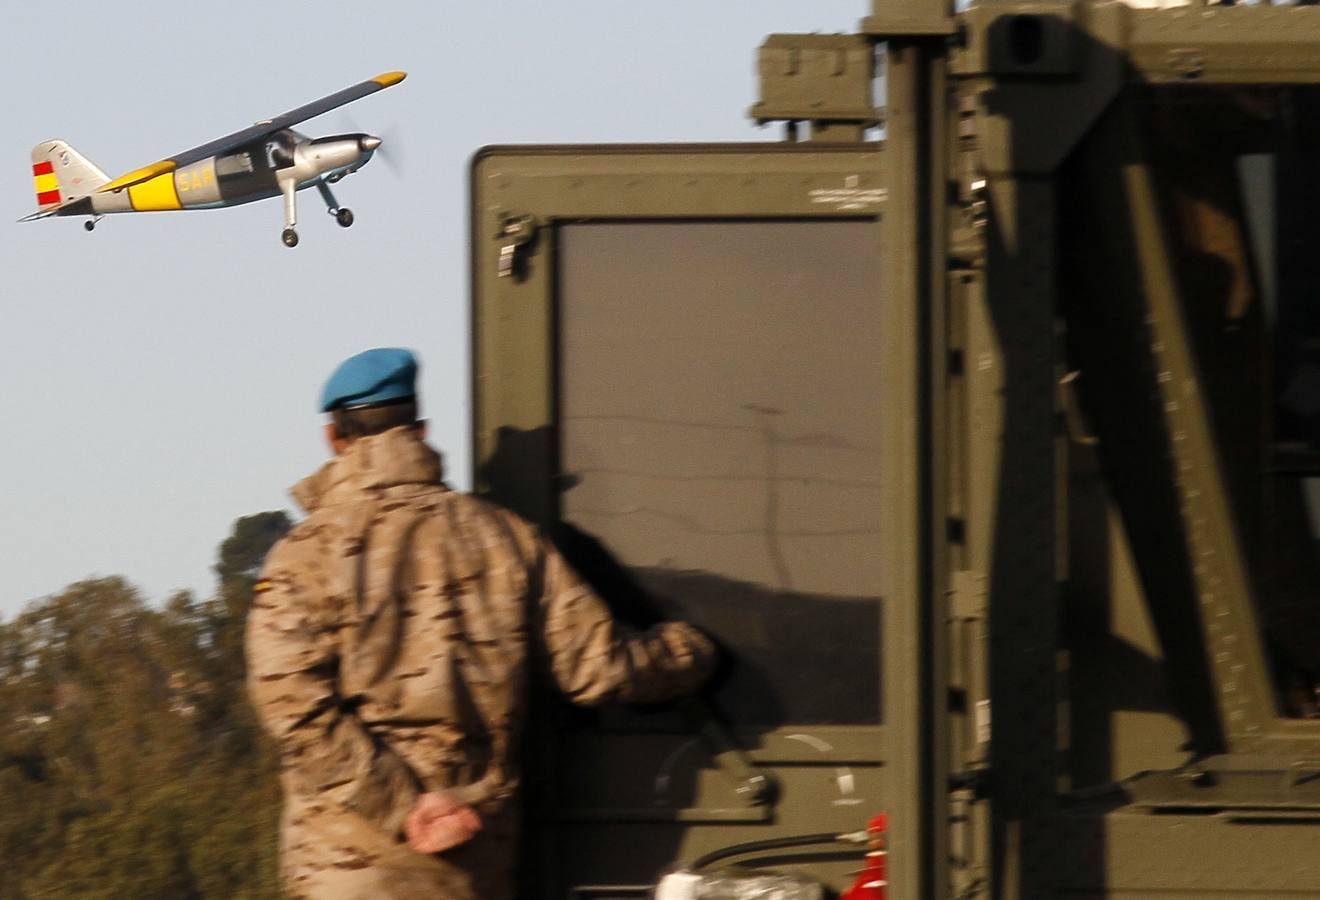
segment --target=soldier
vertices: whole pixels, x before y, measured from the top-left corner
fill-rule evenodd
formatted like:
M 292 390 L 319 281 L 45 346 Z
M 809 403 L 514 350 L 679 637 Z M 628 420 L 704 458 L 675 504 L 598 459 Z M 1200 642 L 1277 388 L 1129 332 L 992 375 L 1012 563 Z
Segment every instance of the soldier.
M 425 443 L 415 395 L 416 360 L 406 349 L 375 349 L 341 363 L 324 388 L 322 409 L 333 417 L 325 432 L 335 458 L 292 491 L 309 516 L 273 548 L 258 582 L 247 632 L 249 689 L 259 717 L 280 747 L 284 796 L 282 863 L 287 893 L 294 898 L 437 898 L 499 900 L 512 896 L 516 825 L 517 753 L 530 680 L 541 664 L 567 698 L 578 705 L 654 701 L 692 690 L 708 675 L 716 655 L 712 643 L 690 625 L 666 622 L 641 635 L 626 631 L 538 531 L 512 513 L 444 486 L 440 456 Z

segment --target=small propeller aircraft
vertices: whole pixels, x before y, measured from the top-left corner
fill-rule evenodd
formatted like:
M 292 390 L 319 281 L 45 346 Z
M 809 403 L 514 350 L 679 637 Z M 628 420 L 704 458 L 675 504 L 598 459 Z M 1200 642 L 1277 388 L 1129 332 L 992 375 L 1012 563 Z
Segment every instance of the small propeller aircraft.
M 359 132 L 310 139 L 290 127 L 395 84 L 407 77 L 403 71 L 385 73 L 268 120 L 112 179 L 63 140 L 47 140 L 33 148 L 32 157 L 38 211 L 19 220 L 27 221 L 54 216 L 90 216 L 84 227 L 89 233 L 105 214 L 116 213 L 228 207 L 282 195 L 284 199 L 283 243 L 290 248 L 298 244 L 296 191 L 315 186 L 338 224 L 347 228 L 355 221 L 352 211 L 339 205 L 329 186 L 364 166 L 383 142 L 379 137 Z

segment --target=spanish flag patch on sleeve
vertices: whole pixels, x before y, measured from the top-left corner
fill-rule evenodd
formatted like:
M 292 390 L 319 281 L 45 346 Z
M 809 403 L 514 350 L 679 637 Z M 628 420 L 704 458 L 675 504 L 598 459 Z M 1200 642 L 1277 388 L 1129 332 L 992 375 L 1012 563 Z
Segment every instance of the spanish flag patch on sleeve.
M 253 586 L 253 592 L 256 594 L 262 594 L 272 589 L 274 584 L 268 579 L 262 578 L 255 582 Z

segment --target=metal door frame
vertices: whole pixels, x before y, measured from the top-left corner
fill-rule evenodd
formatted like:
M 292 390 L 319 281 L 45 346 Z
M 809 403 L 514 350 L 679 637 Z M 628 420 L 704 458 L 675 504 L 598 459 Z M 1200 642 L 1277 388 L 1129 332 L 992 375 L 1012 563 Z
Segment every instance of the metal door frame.
M 481 493 L 493 487 L 481 471 L 496 449 L 502 427 L 547 435 L 537 470 L 522 472 L 522 512 L 540 522 L 553 522 L 557 514 L 557 373 L 555 225 L 588 221 L 644 221 L 870 219 L 885 222 L 883 340 L 879 348 L 888 387 L 879 401 L 887 425 L 881 479 L 888 533 L 883 536 L 882 725 L 833 728 L 839 762 L 857 758 L 861 750 L 884 765 L 891 830 L 891 898 L 926 897 L 921 871 L 932 866 L 925 811 L 931 774 L 927 736 L 934 714 L 927 701 L 932 663 L 926 634 L 933 620 L 927 535 L 931 525 L 925 502 L 929 478 L 924 416 L 913 414 L 932 402 L 922 380 L 930 352 L 913 341 L 914 334 L 929 336 L 930 326 L 909 276 L 893 274 L 893 266 L 911 267 L 911 250 L 889 222 L 897 188 L 888 182 L 888 155 L 881 144 L 765 144 L 486 147 L 472 162 L 471 227 L 474 486 Z M 755 764 L 785 758 L 773 740 L 747 754 Z

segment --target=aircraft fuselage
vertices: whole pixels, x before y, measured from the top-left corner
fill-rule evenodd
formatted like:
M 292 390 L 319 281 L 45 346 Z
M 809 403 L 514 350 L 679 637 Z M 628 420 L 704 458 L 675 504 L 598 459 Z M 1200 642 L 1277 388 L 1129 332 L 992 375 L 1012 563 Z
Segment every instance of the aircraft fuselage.
M 210 157 L 119 190 L 92 193 L 61 208 L 55 214 L 61 216 L 98 216 L 115 213 L 214 208 L 238 205 L 282 195 L 284 182 L 294 180 L 297 191 L 324 182 L 335 182 L 366 164 L 380 140 L 367 134 L 350 134 L 310 139 L 286 129 L 227 153 Z

